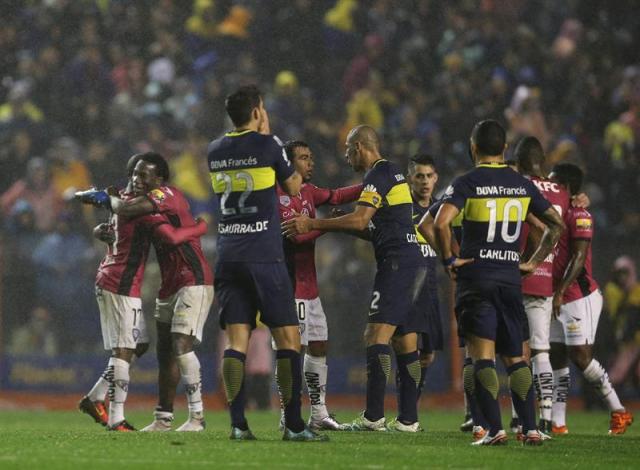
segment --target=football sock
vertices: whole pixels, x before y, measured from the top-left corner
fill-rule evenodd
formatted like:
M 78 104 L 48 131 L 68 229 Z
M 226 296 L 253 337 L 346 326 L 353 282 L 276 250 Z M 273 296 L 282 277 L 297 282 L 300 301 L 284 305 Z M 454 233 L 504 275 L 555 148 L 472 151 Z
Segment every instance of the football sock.
M 231 425 L 244 431 L 248 429 L 248 424 L 244 413 L 245 409 L 245 382 L 244 371 L 246 355 L 244 353 L 231 349 L 224 350 L 222 369 L 223 378 L 227 400 L 230 409 Z
M 326 406 L 326 389 L 328 369 L 325 356 L 318 357 L 305 354 L 303 364 L 303 370 L 309 396 L 311 407 L 311 417 L 317 419 L 321 419 L 329 415 Z
M 612 386 L 607 373 L 598 361 L 593 358 L 583 372 L 585 378 L 591 385 L 599 396 L 607 406 L 610 412 L 624 409 L 613 387 Z
M 399 411 L 398 420 L 404 424 L 412 424 L 418 421 L 417 410 L 418 386 L 420 382 L 420 375 L 421 371 L 418 352 L 416 351 L 406 354 L 396 354 L 399 388 L 398 394 L 401 399 L 398 402 Z
M 536 430 L 535 396 L 533 388 L 533 380 L 531 370 L 525 361 L 521 361 L 508 367 L 507 372 L 509 376 L 509 383 L 511 391 L 512 404 L 516 411 L 523 429 L 524 434 L 531 430 Z
M 110 377 L 114 376 L 113 375 L 113 362 L 114 358 L 110 356 L 107 366 L 96 383 L 94 385 L 87 395 L 91 401 L 105 401 L 106 396 L 109 389 Z
M 549 358 L 549 352 L 537 353 L 531 360 L 534 385 L 536 392 L 539 405 L 541 419 L 549 421 L 551 420 L 554 384 L 552 367 Z
M 200 363 L 194 351 L 176 357 L 176 360 L 186 392 L 189 412 L 189 416 L 201 415 L 203 411 L 203 406 L 201 390 L 201 376 Z
M 389 378 L 391 366 L 391 349 L 389 345 L 383 344 L 377 344 L 366 347 L 367 363 L 367 385 L 365 418 L 371 421 L 376 421 L 384 417 L 384 401 L 386 385 Z
M 472 418 L 475 425 L 488 429 L 488 424 L 481 411 L 475 396 L 475 381 L 473 360 L 469 357 L 464 359 L 463 378 L 464 394 L 468 411 Z
M 495 436 L 502 428 L 501 418 L 499 404 L 497 398 L 498 397 L 499 383 L 494 360 L 483 359 L 475 361 L 474 366 L 475 386 L 474 393 L 483 416 L 487 421 L 490 435 Z
M 123 359 L 113 358 L 113 379 L 110 383 L 109 390 L 109 410 L 108 425 L 112 426 L 117 424 L 125 419 L 124 414 L 124 404 L 127 398 L 129 383 L 129 363 Z
M 301 400 L 302 374 L 300 360 L 300 354 L 293 350 L 278 350 L 276 353 L 276 360 L 277 364 L 276 375 L 281 404 L 285 414 L 285 427 L 294 432 L 301 432 L 304 428 L 304 422 L 301 416 Z
M 520 423 L 520 419 L 518 415 L 518 413 L 514 405 L 513 400 L 511 400 L 511 413 L 512 419 L 517 420 L 518 422 L 519 425 Z
M 553 370 L 554 384 L 552 412 L 552 421 L 555 426 L 566 426 L 566 405 L 570 384 L 570 369 L 566 366 L 565 368 Z
M 421 367 L 420 372 L 420 379 L 418 385 L 417 394 L 417 396 L 418 402 L 420 398 L 423 390 L 426 383 L 426 377 L 428 369 L 428 365 L 427 367 Z

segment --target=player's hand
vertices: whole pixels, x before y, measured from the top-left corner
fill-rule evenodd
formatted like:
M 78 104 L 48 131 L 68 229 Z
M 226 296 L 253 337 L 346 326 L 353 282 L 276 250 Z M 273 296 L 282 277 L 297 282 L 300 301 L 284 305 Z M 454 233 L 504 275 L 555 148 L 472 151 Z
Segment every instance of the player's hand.
M 106 223 L 102 223 L 93 228 L 93 237 L 103 242 L 108 244 L 112 244 L 115 240 L 115 232 L 110 224 Z
M 292 219 L 286 221 L 281 224 L 282 234 L 287 237 L 293 237 L 300 234 L 305 234 L 311 231 L 311 225 L 312 221 L 309 217 L 305 215 L 298 215 Z
M 553 298 L 552 305 L 553 314 L 556 319 L 559 317 L 560 313 L 561 306 L 563 305 L 563 301 L 564 293 L 559 291 L 555 293 Z
M 346 215 L 346 211 L 340 208 L 332 208 L 330 212 L 330 218 L 335 218 L 340 217 Z
M 456 280 L 457 276 L 457 271 L 460 267 L 474 262 L 474 258 L 456 258 L 452 263 L 447 266 L 445 266 L 445 270 L 447 274 L 452 280 Z
M 108 193 L 104 190 L 97 190 L 93 188 L 85 191 L 76 192 L 74 197 L 84 204 L 90 204 L 99 207 L 110 208 L 110 198 Z
M 586 209 L 587 208 L 591 205 L 591 203 L 590 199 L 586 193 L 582 192 L 581 192 L 576 195 L 571 197 L 571 204 L 573 207 Z

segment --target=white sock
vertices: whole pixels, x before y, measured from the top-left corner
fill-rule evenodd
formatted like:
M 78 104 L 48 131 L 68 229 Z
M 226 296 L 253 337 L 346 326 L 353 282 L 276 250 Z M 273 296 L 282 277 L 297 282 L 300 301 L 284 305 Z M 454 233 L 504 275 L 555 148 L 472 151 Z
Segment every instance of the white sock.
M 553 398 L 554 382 L 554 377 L 552 367 L 549 358 L 549 353 L 546 352 L 535 355 L 531 360 L 534 386 L 538 394 L 538 400 L 540 412 L 540 417 L 545 420 L 550 421 L 551 419 Z
M 91 401 L 105 401 L 106 396 L 109 389 L 109 385 L 113 374 L 113 357 L 110 357 L 106 368 L 103 372 L 98 380 L 94 385 L 87 395 Z
M 129 363 L 123 359 L 113 358 L 113 380 L 110 385 L 109 390 L 109 399 L 110 397 L 108 424 L 110 426 L 114 425 L 124 420 L 124 404 L 127 397 L 130 377 L 129 374 Z
M 560 427 L 566 425 L 566 408 L 567 400 L 570 384 L 570 371 L 568 367 L 565 368 L 553 370 L 554 384 L 552 412 L 552 421 L 554 425 Z
M 189 412 L 191 417 L 195 415 L 201 415 L 203 411 L 203 406 L 201 390 L 201 374 L 200 363 L 195 353 L 194 351 L 175 357 L 186 391 Z
M 311 406 L 311 418 L 320 419 L 329 415 L 326 406 L 326 390 L 328 366 L 326 364 L 326 357 L 318 357 L 305 354 L 304 358 L 303 369 L 305 379 L 309 395 Z
M 511 399 L 511 404 L 512 418 L 515 419 L 519 419 L 519 417 L 515 409 L 515 407 L 512 400 Z
M 607 373 L 598 361 L 594 359 L 592 360 L 583 372 L 585 378 L 594 388 L 596 392 L 606 404 L 610 411 L 616 411 L 624 409 L 615 391 L 612 386 Z

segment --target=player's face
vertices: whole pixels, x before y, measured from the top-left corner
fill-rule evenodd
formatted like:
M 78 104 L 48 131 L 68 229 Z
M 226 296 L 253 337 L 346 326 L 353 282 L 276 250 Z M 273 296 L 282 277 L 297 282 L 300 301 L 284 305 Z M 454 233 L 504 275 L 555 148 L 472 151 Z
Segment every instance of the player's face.
M 413 172 L 409 174 L 409 180 L 411 189 L 415 196 L 421 200 L 426 200 L 430 199 L 439 176 L 432 165 L 426 165 L 416 164 Z
M 161 185 L 161 179 L 157 174 L 156 166 L 141 160 L 137 164 L 133 172 L 132 181 L 134 193 L 138 195 L 145 194 Z
M 310 181 L 312 177 L 314 165 L 314 157 L 311 151 L 308 147 L 296 147 L 293 151 L 293 160 L 294 166 L 296 170 L 302 177 L 304 182 Z
M 362 167 L 361 162 L 361 156 L 360 143 L 351 141 L 347 138 L 346 145 L 346 149 L 345 156 L 348 163 L 352 168 L 355 172 L 361 171 Z

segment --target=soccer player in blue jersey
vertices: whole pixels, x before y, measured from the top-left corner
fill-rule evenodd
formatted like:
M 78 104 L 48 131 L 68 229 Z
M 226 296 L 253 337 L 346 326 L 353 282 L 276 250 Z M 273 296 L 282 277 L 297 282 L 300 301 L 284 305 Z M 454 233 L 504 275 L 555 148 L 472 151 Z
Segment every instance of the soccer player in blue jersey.
M 365 337 L 367 348 L 367 387 L 366 410 L 351 424 L 354 430 L 383 431 L 389 429 L 406 432 L 416 432 L 420 429 L 417 413 L 417 386 L 420 380 L 420 364 L 417 349 L 417 335 L 411 324 L 413 296 L 421 256 L 412 219 L 412 201 L 409 187 L 401 169 L 381 156 L 379 152 L 379 141 L 376 132 L 370 126 L 357 126 L 349 132 L 346 142 L 346 158 L 355 171 L 366 171 L 363 189 L 354 212 L 332 219 L 312 219 L 306 216 L 300 216 L 282 223 L 285 235 L 290 236 L 315 230 L 357 232 L 368 230 L 373 244 L 377 262 L 377 271 L 371 300 Z M 391 366 L 391 348 L 389 344 L 395 334 L 394 346 L 400 377 L 400 387 L 399 416 L 387 425 L 384 414 L 384 400 L 386 384 L 389 378 Z
M 442 205 L 435 219 L 435 234 L 442 260 L 448 274 L 457 280 L 457 308 L 460 313 L 459 332 L 464 337 L 474 364 L 474 393 L 481 410 L 489 425 L 489 432 L 474 445 L 497 445 L 506 443 L 507 437 L 502 427 L 498 397 L 499 384 L 495 366 L 495 355 L 500 353 L 507 368 L 513 403 L 522 421 L 525 445 L 542 445 L 542 438 L 537 430 L 532 376 L 531 371 L 523 357 L 524 330 L 527 320 L 524 310 L 521 288 L 521 273 L 532 273 L 551 251 L 564 229 L 562 218 L 540 193 L 532 182 L 512 170 L 504 163 L 503 154 L 506 147 L 506 135 L 501 125 L 492 119 L 477 123 L 471 134 L 470 149 L 476 168 L 454 180 L 444 193 Z M 522 225 L 531 212 L 547 226 L 530 259 L 523 263 L 520 258 L 519 242 Z M 451 247 L 451 221 L 463 210 L 460 258 L 454 256 Z
M 301 441 L 328 440 L 328 436 L 317 434 L 306 427 L 301 415 L 301 387 L 300 336 L 292 286 L 285 264 L 276 189 L 276 181 L 287 194 L 296 195 L 300 191 L 302 179 L 292 166 L 278 138 L 268 134 L 268 116 L 259 90 L 254 86 L 244 86 L 226 98 L 225 107 L 236 129 L 209 144 L 208 161 L 213 188 L 220 204 L 220 218 L 218 226 L 218 258 L 215 266 L 214 285 L 220 310 L 220 323 L 228 338 L 228 347 L 224 352 L 222 371 L 226 394 L 230 409 L 232 430 L 230 438 L 236 440 L 254 440 L 244 413 L 245 404 L 244 367 L 251 330 L 256 327 L 256 311 L 261 311 L 261 321 L 269 327 L 276 344 L 277 378 L 279 393 L 285 416 L 284 440 Z

